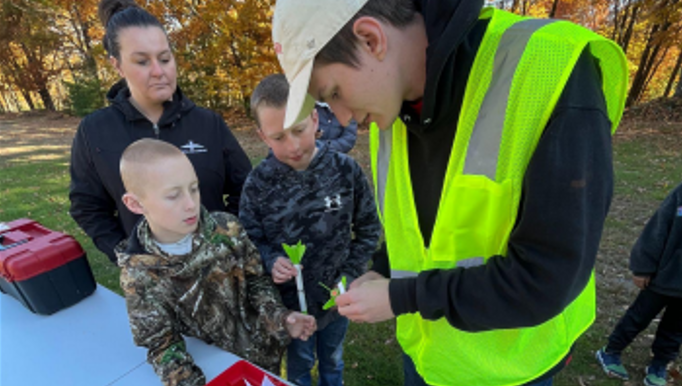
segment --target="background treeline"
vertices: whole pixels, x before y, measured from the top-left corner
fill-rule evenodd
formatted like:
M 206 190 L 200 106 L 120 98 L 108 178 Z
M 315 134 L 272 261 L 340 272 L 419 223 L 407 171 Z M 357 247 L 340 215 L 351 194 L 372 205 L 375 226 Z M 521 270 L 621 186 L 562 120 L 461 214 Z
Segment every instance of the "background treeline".
M 0 113 L 41 109 L 65 111 L 81 116 L 105 105 L 105 92 L 117 78 L 107 59 L 101 40 L 103 31 L 96 14 L 98 0 L 3 0 L 0 9 Z M 226 114 L 246 112 L 251 91 L 261 77 L 279 70 L 270 38 L 270 21 L 275 0 L 137 0 L 140 4 L 161 19 L 169 31 L 179 70 L 178 84 L 188 96 L 200 105 L 214 109 Z M 631 68 L 628 107 L 655 98 L 682 97 L 682 0 L 496 0 L 487 4 L 521 14 L 540 17 L 552 17 L 576 22 L 616 41 L 626 53 Z

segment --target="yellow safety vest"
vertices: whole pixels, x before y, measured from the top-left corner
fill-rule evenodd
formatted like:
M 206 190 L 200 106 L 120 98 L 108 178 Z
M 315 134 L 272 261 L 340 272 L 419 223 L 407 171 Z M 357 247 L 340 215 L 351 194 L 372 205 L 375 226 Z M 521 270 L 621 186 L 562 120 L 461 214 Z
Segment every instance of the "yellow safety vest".
M 506 255 L 509 236 L 516 221 L 526 168 L 576 62 L 587 45 L 599 62 L 609 118 L 615 131 L 623 111 L 627 82 L 627 64 L 621 49 L 613 42 L 577 25 L 565 21 L 526 18 L 488 7 L 481 14 L 481 18 L 490 20 L 469 77 L 429 248 L 424 245 L 414 204 L 409 168 L 406 126 L 398 119 L 390 130 L 381 131 L 372 124 L 370 139 L 374 183 L 380 217 L 384 226 L 392 277 L 416 276 L 418 272 L 429 269 L 447 269 L 469 265 L 477 258 L 482 265 L 492 255 Z M 397 318 L 397 337 L 403 349 L 413 360 L 420 375 L 431 385 L 512 386 L 526 383 L 546 373 L 568 354 L 573 344 L 595 319 L 595 287 L 593 274 L 585 289 L 562 313 L 538 326 L 473 333 L 457 330 L 443 318 L 436 321 L 423 320 L 418 313 L 402 315 Z

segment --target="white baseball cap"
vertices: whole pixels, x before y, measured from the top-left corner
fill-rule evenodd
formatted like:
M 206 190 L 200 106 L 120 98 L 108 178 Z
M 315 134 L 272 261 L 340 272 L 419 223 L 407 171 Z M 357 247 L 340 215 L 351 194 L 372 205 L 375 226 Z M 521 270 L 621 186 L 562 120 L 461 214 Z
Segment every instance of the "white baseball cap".
M 309 84 L 315 57 L 319 52 L 369 0 L 277 0 L 272 25 L 272 36 L 277 56 L 290 86 L 285 116 L 284 127 L 286 129 L 305 119 L 314 109 L 315 99 L 307 92 Z

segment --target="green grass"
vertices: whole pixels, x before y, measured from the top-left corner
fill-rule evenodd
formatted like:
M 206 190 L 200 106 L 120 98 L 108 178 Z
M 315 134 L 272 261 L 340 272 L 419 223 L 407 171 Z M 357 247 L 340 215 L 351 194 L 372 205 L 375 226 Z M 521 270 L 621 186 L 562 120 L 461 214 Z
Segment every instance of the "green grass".
M 615 176 L 614 195 L 609 215 L 606 222 L 596 266 L 597 278 L 597 318 L 594 324 L 577 342 L 572 363 L 554 379 L 556 386 L 582 385 L 597 386 L 642 384 L 642 375 L 649 358 L 649 351 L 655 330 L 655 324 L 643 332 L 624 353 L 623 361 L 631 376 L 629 383 L 606 378 L 594 358 L 594 351 L 603 346 L 616 323 L 633 300 L 637 291 L 631 282 L 628 267 L 629 252 L 644 225 L 670 191 L 682 181 L 682 154 L 678 150 L 682 139 L 680 132 L 682 126 L 677 125 L 674 130 L 669 127 L 658 127 L 654 129 L 630 125 L 614 138 L 614 172 Z
M 0 221 L 9 221 L 20 218 L 29 218 L 37 221 L 51 229 L 72 235 L 81 243 L 87 254 L 97 281 L 106 287 L 121 294 L 118 283 L 119 269 L 110 262 L 107 257 L 96 249 L 91 241 L 87 236 L 76 224 L 68 214 L 69 207 L 68 188 L 70 180 L 68 170 L 68 159 L 65 155 L 57 158 L 38 162 L 26 161 L 12 162 L 10 166 L 0 169 L 0 185 L 1 189 L 0 206 Z
M 645 135 L 618 135 L 614 142 L 614 164 L 616 180 L 614 198 L 604 234 L 596 269 L 598 277 L 598 315 L 596 323 L 578 340 L 572 364 L 555 378 L 556 386 L 582 385 L 596 386 L 622 385 L 622 382 L 606 378 L 594 360 L 593 352 L 604 344 L 606 338 L 618 319 L 633 299 L 636 291 L 629 281 L 627 262 L 629 250 L 643 226 L 660 202 L 682 179 L 682 161 L 680 127 L 675 130 L 663 127 Z M 0 222 L 25 217 L 37 220 L 49 228 L 73 235 L 84 246 L 98 283 L 121 294 L 118 283 L 118 270 L 103 254 L 96 250 L 89 238 L 80 230 L 68 214 L 68 155 L 61 151 L 40 150 L 12 159 L 0 157 Z M 346 363 L 345 382 L 346 386 L 373 385 L 402 385 L 402 361 L 400 348 L 395 339 L 395 323 L 390 321 L 374 325 L 352 323 L 347 336 L 344 357 Z M 641 374 L 646 363 L 654 329 L 650 328 L 637 339 L 625 354 L 625 365 L 635 377 L 632 384 L 641 384 Z M 364 149 L 365 138 L 361 138 L 353 153 L 354 157 Z M 252 160 L 255 164 L 262 159 L 262 148 L 258 157 L 253 154 Z

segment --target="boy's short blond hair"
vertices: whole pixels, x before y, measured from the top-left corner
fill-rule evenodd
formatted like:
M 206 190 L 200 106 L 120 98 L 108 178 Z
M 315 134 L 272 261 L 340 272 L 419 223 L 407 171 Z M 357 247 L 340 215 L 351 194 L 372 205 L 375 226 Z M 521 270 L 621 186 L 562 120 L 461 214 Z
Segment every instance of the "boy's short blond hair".
M 185 154 L 178 148 L 170 143 L 155 139 L 149 138 L 144 138 L 134 142 L 127 147 L 121 156 L 120 165 L 120 171 L 124 186 L 126 191 L 140 195 L 144 192 L 145 187 L 145 180 L 144 176 L 149 168 L 153 166 L 160 160 L 173 157 L 185 156 Z
M 259 128 L 260 128 L 259 111 L 260 107 L 285 108 L 288 100 L 289 86 L 287 79 L 283 74 L 273 74 L 262 79 L 253 92 L 250 101 L 251 112 L 254 117 Z

